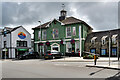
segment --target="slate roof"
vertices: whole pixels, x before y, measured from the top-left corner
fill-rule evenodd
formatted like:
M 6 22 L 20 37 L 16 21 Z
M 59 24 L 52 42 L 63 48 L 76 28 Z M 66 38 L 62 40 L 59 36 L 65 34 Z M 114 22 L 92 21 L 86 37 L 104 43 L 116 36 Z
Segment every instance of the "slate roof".
M 70 24 L 79 23 L 83 21 L 73 17 L 68 17 L 64 20 L 60 22 L 64 23 L 65 25 Z
M 88 35 L 85 42 L 89 43 L 90 41 L 91 43 L 91 39 L 94 37 L 98 37 L 96 39 L 96 42 L 101 42 L 101 40 L 103 36 L 107 36 L 112 35 L 110 36 L 117 34 L 119 35 L 119 40 L 120 38 L 120 29 L 116 29 L 112 30 L 102 31 L 97 32 L 93 32 L 89 34 Z M 107 39 L 108 41 L 108 36 Z
M 45 28 L 46 28 L 46 26 L 52 21 L 48 21 L 50 22 L 45 23 L 34 28 L 31 29 L 34 29 Z
M 9 32 L 15 31 L 17 29 L 23 26 L 17 26 L 19 27 L 12 28 Z
M 81 20 L 74 17 L 66 17 L 66 19 L 62 21 L 57 20 L 60 22 L 64 24 L 65 25 L 78 23 L 82 23 L 86 25 L 90 28 L 91 28 L 88 24 Z M 50 22 L 45 23 L 40 26 L 38 26 L 34 28 L 31 29 L 34 29 L 32 30 L 37 29 L 41 27 L 42 28 L 46 28 L 46 26 L 52 21 L 48 21 Z
M 14 28 L 6 27 L 5 27 L 7 31 L 7 33 L 9 33 L 16 30 L 17 29 L 23 26 L 19 26 Z M 0 32 L 3 32 L 3 28 L 2 31 Z

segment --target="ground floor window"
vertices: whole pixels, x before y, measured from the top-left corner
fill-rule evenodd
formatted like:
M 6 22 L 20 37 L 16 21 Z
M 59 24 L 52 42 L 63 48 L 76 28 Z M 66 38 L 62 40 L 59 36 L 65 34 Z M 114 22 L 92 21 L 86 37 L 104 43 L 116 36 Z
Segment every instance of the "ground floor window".
M 101 49 L 101 54 L 102 56 L 107 54 L 106 51 L 106 49 Z
M 90 49 L 91 54 L 92 53 L 95 53 L 96 55 L 96 50 L 97 49 L 94 48 Z
M 69 42 L 67 42 L 66 45 L 66 52 L 72 52 L 72 44 Z
M 112 48 L 112 56 L 117 56 L 117 48 Z
M 76 42 L 75 43 L 75 52 L 78 53 L 80 48 L 80 42 L 78 41 Z

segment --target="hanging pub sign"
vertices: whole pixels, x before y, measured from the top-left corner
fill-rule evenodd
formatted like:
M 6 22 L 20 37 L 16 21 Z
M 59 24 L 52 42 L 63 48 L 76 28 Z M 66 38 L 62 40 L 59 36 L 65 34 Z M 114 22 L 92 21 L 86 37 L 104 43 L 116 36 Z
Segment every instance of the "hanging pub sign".
M 43 46 L 43 43 L 39 43 L 39 46 Z
M 63 40 L 61 40 L 60 43 L 61 44 L 63 45 Z
M 73 38 L 71 41 L 71 44 L 75 44 L 75 40 Z
M 18 36 L 20 39 L 25 39 L 26 38 L 26 34 L 22 32 L 20 32 L 19 31 Z
M 48 40 L 46 43 L 47 46 L 50 46 L 50 42 Z

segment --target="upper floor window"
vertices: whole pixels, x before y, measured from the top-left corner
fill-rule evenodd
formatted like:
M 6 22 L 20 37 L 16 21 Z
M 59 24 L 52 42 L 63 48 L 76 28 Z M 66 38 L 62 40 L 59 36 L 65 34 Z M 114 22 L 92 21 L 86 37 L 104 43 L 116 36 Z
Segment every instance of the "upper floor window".
M 53 37 L 53 39 L 58 38 L 59 34 L 59 33 L 58 29 L 53 29 L 52 35 Z
M 42 33 L 42 39 L 45 40 L 46 40 L 47 35 L 46 30 L 43 30 Z
M 27 41 L 17 41 L 17 47 L 27 47 Z
M 113 35 L 112 38 L 112 44 L 116 44 L 117 42 L 117 38 L 115 38 L 119 35 L 117 34 L 115 35 Z
M 77 35 L 76 34 L 76 27 L 73 27 L 73 36 Z
M 105 45 L 107 36 L 103 36 L 101 40 L 102 41 L 102 45 Z
M 95 44 L 95 41 L 97 37 L 93 37 L 91 40 L 91 44 Z
M 71 27 L 66 27 L 66 37 L 71 37 Z
M 38 39 L 41 39 L 41 31 L 38 31 Z

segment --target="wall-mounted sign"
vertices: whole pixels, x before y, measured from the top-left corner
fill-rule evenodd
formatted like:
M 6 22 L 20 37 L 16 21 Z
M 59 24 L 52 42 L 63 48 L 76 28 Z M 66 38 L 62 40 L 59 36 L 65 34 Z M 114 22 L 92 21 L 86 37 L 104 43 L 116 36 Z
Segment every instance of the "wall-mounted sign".
M 20 32 L 19 31 L 18 36 L 20 39 L 25 39 L 26 38 L 26 34 L 22 32 Z

